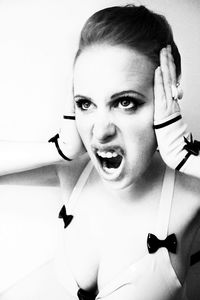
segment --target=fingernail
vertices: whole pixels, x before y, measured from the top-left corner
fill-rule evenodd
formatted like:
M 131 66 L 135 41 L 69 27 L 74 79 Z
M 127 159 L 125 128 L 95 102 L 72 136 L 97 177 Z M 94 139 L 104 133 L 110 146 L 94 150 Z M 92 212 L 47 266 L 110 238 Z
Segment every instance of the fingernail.
M 159 65 L 156 69 L 157 74 L 158 73 L 161 72 L 161 67 Z
M 168 45 L 167 48 L 171 53 L 171 45 Z
M 162 51 L 163 54 L 166 54 L 167 50 L 166 48 L 163 48 Z

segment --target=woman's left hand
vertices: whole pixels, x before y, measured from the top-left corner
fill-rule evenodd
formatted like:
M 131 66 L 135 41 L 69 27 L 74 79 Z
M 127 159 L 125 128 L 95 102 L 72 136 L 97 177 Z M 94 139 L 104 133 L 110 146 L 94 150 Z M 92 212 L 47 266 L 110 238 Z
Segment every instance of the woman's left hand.
M 182 97 L 182 93 L 180 91 L 177 87 L 176 79 L 176 70 L 173 58 L 171 52 L 170 46 L 161 50 L 160 55 L 160 66 L 155 71 L 154 94 L 155 101 L 154 110 L 154 125 L 155 133 L 160 154 L 164 161 L 169 167 L 174 169 L 178 167 L 183 160 L 188 151 L 184 150 L 185 142 L 184 137 L 188 137 L 187 127 L 183 120 L 181 116 L 178 100 Z
M 160 66 L 155 70 L 154 87 L 154 99 L 155 103 L 154 108 L 154 121 L 160 121 L 165 119 L 176 113 L 180 112 L 180 108 L 177 100 L 182 98 L 182 94 L 181 90 L 177 87 L 176 70 L 173 57 L 171 53 L 171 48 L 172 47 L 168 46 L 162 49 L 160 53 Z

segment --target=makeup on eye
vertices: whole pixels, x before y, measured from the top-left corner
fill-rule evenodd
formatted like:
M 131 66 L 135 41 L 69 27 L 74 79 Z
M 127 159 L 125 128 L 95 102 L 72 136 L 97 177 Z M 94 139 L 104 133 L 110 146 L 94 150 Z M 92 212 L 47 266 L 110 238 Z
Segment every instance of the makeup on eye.
M 129 93 L 130 92 L 121 92 L 110 96 L 112 97 L 108 100 L 106 105 L 110 105 L 110 108 L 118 109 L 124 111 L 133 111 L 137 110 L 137 108 L 145 103 L 144 97 L 142 94 L 133 92 Z M 83 111 L 88 111 L 98 106 L 93 102 L 91 98 L 79 95 L 75 95 L 77 96 L 74 96 L 74 100 L 78 108 Z
M 125 95 L 113 100 L 113 107 L 121 110 L 128 111 L 133 111 L 137 110 L 138 107 L 144 103 L 140 100 L 132 96 L 126 95 Z
M 78 108 L 83 111 L 85 111 L 89 110 L 92 106 L 93 105 L 94 105 L 91 100 L 87 100 L 86 98 L 80 98 L 76 100 L 75 99 L 75 103 Z

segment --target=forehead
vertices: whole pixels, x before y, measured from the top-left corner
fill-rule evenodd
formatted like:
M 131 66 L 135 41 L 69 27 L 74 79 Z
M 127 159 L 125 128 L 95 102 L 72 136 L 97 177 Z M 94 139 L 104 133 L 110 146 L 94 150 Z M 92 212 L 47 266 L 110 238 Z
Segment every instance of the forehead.
M 153 86 L 154 66 L 150 60 L 150 59 L 134 50 L 120 46 L 98 45 L 90 46 L 81 53 L 76 62 L 74 69 L 74 92 L 85 96 L 92 97 L 108 94 L 119 92 L 122 90 L 134 89 L 140 92 L 147 90 Z

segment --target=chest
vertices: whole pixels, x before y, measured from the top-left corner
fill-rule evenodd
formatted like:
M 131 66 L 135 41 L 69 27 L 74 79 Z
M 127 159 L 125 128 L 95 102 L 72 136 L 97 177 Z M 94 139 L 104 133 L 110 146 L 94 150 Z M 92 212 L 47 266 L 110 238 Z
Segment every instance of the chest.
M 123 270 L 127 267 L 139 261 L 148 254 L 147 243 L 147 234 L 156 232 L 159 218 L 160 190 L 156 189 L 152 190 L 148 195 L 147 199 L 136 199 L 132 204 L 128 204 L 124 201 L 117 201 L 105 192 L 101 187 L 93 185 L 93 188 L 83 190 L 71 212 L 69 204 L 69 211 L 74 217 L 69 226 L 65 229 L 64 233 L 65 253 L 68 265 L 72 272 L 74 278 L 81 287 L 87 290 L 97 286 L 98 281 L 98 287 L 103 286 Z M 168 233 L 176 233 L 178 241 L 178 251 L 177 255 L 171 255 L 170 259 L 176 274 L 183 282 L 187 270 L 183 266 L 187 265 L 188 251 L 191 241 L 191 231 L 195 232 L 191 221 L 193 218 L 192 212 L 185 217 L 186 209 L 180 210 L 180 205 L 172 205 L 172 209 L 168 222 L 169 224 Z M 162 226 L 162 219 L 159 225 Z
M 68 227 L 64 230 L 65 252 L 69 266 L 75 278 L 79 285 L 87 289 L 99 282 L 103 285 L 127 266 L 137 261 L 147 254 L 147 236 L 149 232 L 154 232 L 156 224 L 158 201 L 144 201 L 144 206 L 139 203 L 136 205 L 125 204 L 122 200 L 121 204 L 105 194 L 103 190 L 94 188 L 93 191 L 84 190 L 78 200 L 72 211 L 70 211 L 70 205 L 68 213 L 73 214 L 74 218 Z

